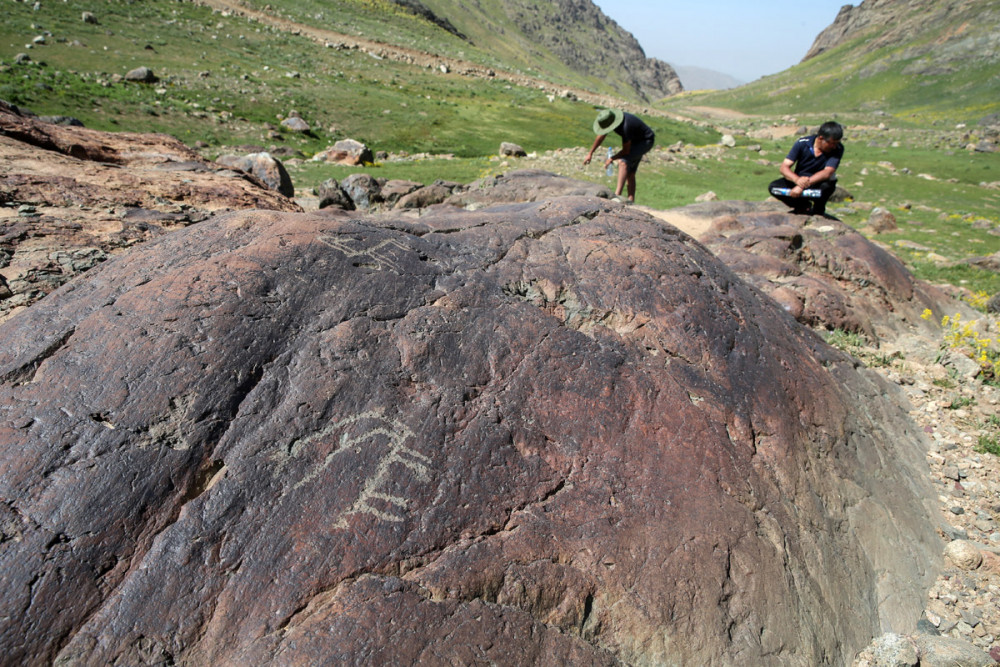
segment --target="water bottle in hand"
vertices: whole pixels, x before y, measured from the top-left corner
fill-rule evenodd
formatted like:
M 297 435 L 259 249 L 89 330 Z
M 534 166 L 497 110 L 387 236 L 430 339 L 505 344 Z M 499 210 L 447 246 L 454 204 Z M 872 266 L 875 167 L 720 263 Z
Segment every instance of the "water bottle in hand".
M 614 172 L 613 168 L 613 164 L 609 164 L 606 169 L 606 173 L 608 177 L 612 177 Z M 608 159 L 611 159 L 614 153 L 612 148 L 608 147 L 607 151 L 607 155 Z

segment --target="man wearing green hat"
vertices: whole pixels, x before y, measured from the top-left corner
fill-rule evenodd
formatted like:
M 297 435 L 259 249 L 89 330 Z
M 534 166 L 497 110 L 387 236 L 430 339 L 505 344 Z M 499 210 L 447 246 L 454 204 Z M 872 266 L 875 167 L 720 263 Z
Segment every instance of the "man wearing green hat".
M 605 162 L 605 168 L 615 160 L 620 160 L 615 197 L 620 197 L 623 189 L 627 186 L 628 202 L 634 202 L 636 187 L 636 172 L 641 159 L 654 145 L 655 135 L 652 129 L 636 116 L 618 109 L 606 109 L 599 112 L 593 126 L 593 130 L 597 136 L 583 163 L 586 167 L 591 161 L 594 153 L 609 133 L 614 132 L 622 137 L 622 148 L 618 153 L 610 156 Z

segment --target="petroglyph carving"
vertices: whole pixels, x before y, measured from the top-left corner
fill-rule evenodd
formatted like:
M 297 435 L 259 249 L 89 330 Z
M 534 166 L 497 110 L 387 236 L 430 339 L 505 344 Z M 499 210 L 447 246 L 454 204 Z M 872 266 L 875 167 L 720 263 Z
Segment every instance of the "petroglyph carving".
M 412 249 L 401 241 L 394 239 L 386 239 L 370 247 L 360 247 L 364 242 L 358 239 L 347 237 L 322 236 L 319 240 L 342 253 L 349 259 L 356 260 L 357 265 L 378 270 L 388 270 L 398 275 L 402 268 L 393 260 L 390 253 L 394 250 L 408 251 Z
M 390 494 L 385 490 L 398 475 L 400 468 L 408 470 L 421 482 L 430 482 L 430 458 L 406 445 L 415 434 L 400 421 L 386 417 L 380 409 L 363 413 L 330 425 L 308 438 L 294 442 L 290 451 L 290 458 L 298 458 L 306 446 L 340 432 L 338 445 L 318 464 L 295 485 L 296 489 L 317 479 L 334 461 L 339 455 L 359 447 L 384 447 L 385 451 L 379 458 L 374 470 L 364 481 L 360 492 L 353 504 L 340 513 L 334 524 L 334 528 L 346 528 L 348 514 L 369 514 L 381 520 L 396 522 L 404 521 L 407 498 Z

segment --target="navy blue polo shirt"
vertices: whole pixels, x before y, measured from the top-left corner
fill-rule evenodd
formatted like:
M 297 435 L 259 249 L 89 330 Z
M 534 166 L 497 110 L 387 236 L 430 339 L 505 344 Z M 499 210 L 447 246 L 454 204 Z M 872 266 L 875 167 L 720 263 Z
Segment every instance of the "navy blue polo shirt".
M 813 147 L 817 135 L 811 135 L 797 140 L 793 145 L 786 158 L 796 163 L 794 170 L 798 176 L 812 176 L 827 167 L 837 168 L 844 153 L 844 146 L 840 143 L 835 150 L 828 154 L 821 153 L 818 157 L 814 154 Z

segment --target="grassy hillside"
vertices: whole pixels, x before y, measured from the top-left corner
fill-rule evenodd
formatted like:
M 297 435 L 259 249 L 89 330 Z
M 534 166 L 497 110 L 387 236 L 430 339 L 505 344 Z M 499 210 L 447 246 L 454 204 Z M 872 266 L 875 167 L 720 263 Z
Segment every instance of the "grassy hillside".
M 594 114 L 592 104 L 550 96 L 537 87 L 494 78 L 464 76 L 346 48 L 328 48 L 293 27 L 277 28 L 187 2 L 110 0 L 96 5 L 97 25 L 81 21 L 80 4 L 48 2 L 35 12 L 31 3 L 7 2 L 0 32 L 0 97 L 41 114 L 75 116 L 94 129 L 165 132 L 201 149 L 206 158 L 252 145 L 300 158 L 283 158 L 300 194 L 325 180 L 361 170 L 383 177 L 468 182 L 480 176 L 531 166 L 612 185 L 597 161 L 585 170 L 581 164 Z M 967 149 L 985 135 L 978 119 L 1000 112 L 995 66 L 975 60 L 945 76 L 917 75 L 905 49 L 885 46 L 855 57 L 846 43 L 786 72 L 734 90 L 672 98 L 655 112 L 642 114 L 657 132 L 658 146 L 639 174 L 639 203 L 658 208 L 680 206 L 711 190 L 721 199 L 762 200 L 792 137 L 766 138 L 773 125 L 814 127 L 834 114 L 847 126 L 847 153 L 840 180 L 853 198 L 833 213 L 861 229 L 874 205 L 890 208 L 900 221 L 900 232 L 879 236 L 921 276 L 992 293 L 1000 291 L 998 275 L 959 263 L 968 257 L 1000 252 L 1000 190 L 980 184 L 1000 184 L 1000 155 Z M 489 51 L 381 1 L 345 0 L 336 6 L 316 0 L 270 0 L 288 21 L 321 23 L 329 29 L 502 68 L 519 68 L 515 55 Z M 309 162 L 310 156 L 344 137 L 365 141 L 375 151 L 456 156 L 385 162 L 359 169 Z M 140 64 L 152 68 L 161 80 L 152 85 L 124 83 L 120 77 Z M 294 109 L 314 128 L 308 136 L 281 130 L 278 123 Z M 495 157 L 502 140 L 519 143 L 535 157 L 505 162 Z M 448 19 L 474 42 L 480 39 L 472 26 L 457 14 Z M 710 119 L 696 108 L 712 106 L 744 111 Z M 736 148 L 719 148 L 720 129 L 737 136 Z M 29 54 L 32 63 L 14 64 L 19 53 Z M 677 143 L 688 145 L 680 153 L 664 150 Z M 693 122 L 673 120 L 674 115 L 690 116 Z M 436 11 L 451 0 L 435 0 Z M 38 35 L 45 41 L 27 48 Z
M 77 4 L 47 3 L 37 13 L 29 3 L 10 3 L 0 33 L 0 97 L 41 114 L 68 114 L 97 129 L 146 130 L 170 133 L 191 144 L 199 140 L 214 145 L 286 143 L 306 154 L 317 152 L 338 138 L 351 137 L 368 143 L 374 150 L 447 153 L 471 157 L 495 153 L 501 141 L 513 141 L 537 151 L 586 141 L 594 109 L 590 105 L 559 98 L 552 101 L 538 88 L 514 86 L 500 79 L 472 78 L 379 58 L 355 49 L 326 48 L 305 36 L 213 12 L 196 4 L 151 0 L 147 2 L 110 2 L 99 4 L 98 25 L 83 23 Z M 350 17 L 321 3 L 288 2 L 296 7 L 296 18 L 305 20 L 309 9 L 322 22 L 346 30 L 356 21 L 355 31 L 383 39 L 389 32 L 408 45 L 423 40 L 467 58 L 459 38 L 399 10 L 383 11 L 360 2 Z M 313 136 L 271 136 L 276 124 L 294 108 L 312 125 Z M 119 77 L 140 64 L 152 68 L 162 81 L 152 85 L 122 83 Z M 12 63 L 18 53 L 27 53 L 33 62 L 24 66 Z M 45 36 L 45 44 L 25 48 L 37 36 Z M 687 129 L 692 141 L 709 133 Z
M 700 95 L 697 104 L 716 105 L 756 114 L 847 113 L 879 110 L 889 112 L 900 121 L 920 126 L 938 120 L 973 123 L 988 115 L 1000 112 L 1000 1 L 966 2 L 952 12 L 938 3 L 885 3 L 886 11 L 903 11 L 906 30 L 893 21 L 873 25 L 834 47 L 787 70 L 736 89 Z M 676 106 L 678 100 L 666 100 L 665 107 Z

